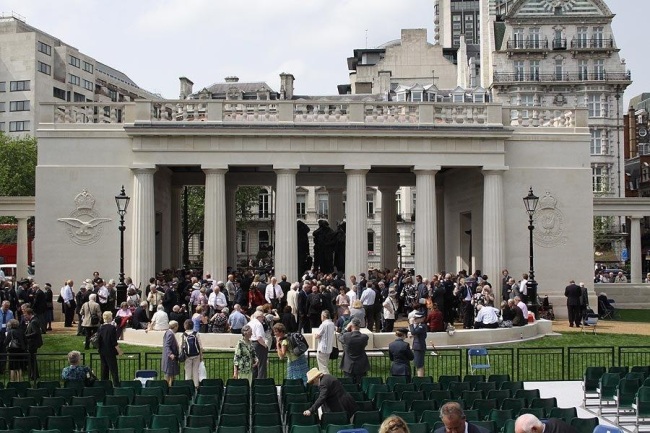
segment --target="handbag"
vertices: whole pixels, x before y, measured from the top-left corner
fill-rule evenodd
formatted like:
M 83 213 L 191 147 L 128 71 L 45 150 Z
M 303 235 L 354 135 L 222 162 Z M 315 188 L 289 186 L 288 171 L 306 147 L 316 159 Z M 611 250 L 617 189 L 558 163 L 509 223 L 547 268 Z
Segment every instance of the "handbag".
M 339 349 L 338 347 L 334 346 L 332 347 L 332 351 L 329 355 L 329 359 L 331 360 L 335 360 L 338 359 L 340 350 Z
M 92 370 L 89 370 L 86 374 L 86 376 L 84 380 L 84 385 L 87 387 L 92 387 L 96 381 L 97 377 Z
M 187 358 L 187 342 L 185 333 L 183 333 L 182 338 L 181 346 L 179 351 L 178 360 L 180 362 L 185 362 Z
M 63 303 L 63 298 L 61 294 L 61 292 L 58 296 L 57 301 L 57 303 Z
M 90 343 L 93 348 L 98 349 L 100 344 L 99 337 L 99 332 L 95 332 L 90 338 Z

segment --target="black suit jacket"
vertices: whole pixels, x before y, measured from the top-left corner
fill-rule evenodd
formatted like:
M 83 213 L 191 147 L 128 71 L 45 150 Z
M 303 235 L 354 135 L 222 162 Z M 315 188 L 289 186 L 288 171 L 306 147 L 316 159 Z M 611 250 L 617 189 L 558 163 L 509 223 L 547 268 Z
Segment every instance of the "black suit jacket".
M 113 357 L 117 356 L 117 352 L 116 347 L 118 344 L 117 336 L 117 332 L 116 327 L 109 323 L 106 323 L 101 325 L 98 331 L 99 337 L 99 345 L 98 350 L 101 356 L 109 357 Z
M 580 300 L 582 295 L 582 291 L 581 287 L 575 284 L 569 284 L 565 289 L 565 295 L 567 298 L 567 306 L 581 306 Z
M 467 423 L 467 432 L 470 433 L 489 433 L 489 430 L 471 423 Z M 434 433 L 446 433 L 446 430 L 444 426 L 435 430 Z
M 390 361 L 393 361 L 390 371 L 391 375 L 398 376 L 411 376 L 410 365 L 410 361 L 414 359 L 414 354 L 410 347 L 409 343 L 399 338 L 389 344 L 388 348 Z
M 345 390 L 340 382 L 333 376 L 326 374 L 321 377 L 319 387 L 319 394 L 315 402 L 310 408 L 310 412 L 315 413 L 318 408 L 322 406 L 324 412 L 345 412 L 350 419 L 357 408 L 354 399 Z
M 342 334 L 339 338 L 339 340 L 344 346 L 344 350 L 340 365 L 341 370 L 347 373 L 357 375 L 362 375 L 369 371 L 370 367 L 369 361 L 365 349 L 368 343 L 369 337 L 359 331 L 353 331 Z
M 560 419 L 553 418 L 549 418 L 545 423 L 546 426 L 543 433 L 578 433 L 576 429 L 572 426 L 564 421 Z

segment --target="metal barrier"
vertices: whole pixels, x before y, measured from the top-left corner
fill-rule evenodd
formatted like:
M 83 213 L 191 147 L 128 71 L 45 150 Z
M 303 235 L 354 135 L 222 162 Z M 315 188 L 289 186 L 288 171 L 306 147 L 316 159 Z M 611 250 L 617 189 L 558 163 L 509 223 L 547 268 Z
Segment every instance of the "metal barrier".
M 509 374 L 513 380 L 530 381 L 546 381 L 581 380 L 587 366 L 650 366 L 650 347 L 638 346 L 634 347 L 561 347 L 529 348 L 488 348 L 491 367 L 486 374 Z M 463 376 L 470 373 L 466 349 L 439 349 L 435 355 L 429 350 L 425 356 L 425 374 L 436 378 L 442 375 L 454 375 Z M 126 353 L 118 358 L 118 367 L 121 379 L 128 380 L 133 379 L 137 370 L 152 370 L 161 373 L 161 351 L 140 353 Z M 204 352 L 204 359 L 208 377 L 228 379 L 233 375 L 233 352 Z M 67 353 L 37 353 L 37 359 L 40 376 L 39 380 L 60 380 L 62 369 L 68 365 Z M 390 375 L 391 362 L 386 351 L 369 351 L 370 370 L 367 375 L 385 377 Z M 273 377 L 278 384 L 286 377 L 286 361 L 280 360 L 274 352 L 269 352 L 268 377 Z M 82 353 L 81 363 L 90 366 L 99 377 L 101 373 L 101 362 L 98 352 Z M 329 369 L 332 374 L 339 377 L 343 376 L 339 359 L 329 361 Z M 310 368 L 317 366 L 315 351 L 308 351 L 308 364 Z M 9 380 L 9 370 L 0 379 L 5 381 Z M 180 379 L 184 378 L 184 369 L 181 365 Z M 0 354 L 1 359 L 7 354 Z

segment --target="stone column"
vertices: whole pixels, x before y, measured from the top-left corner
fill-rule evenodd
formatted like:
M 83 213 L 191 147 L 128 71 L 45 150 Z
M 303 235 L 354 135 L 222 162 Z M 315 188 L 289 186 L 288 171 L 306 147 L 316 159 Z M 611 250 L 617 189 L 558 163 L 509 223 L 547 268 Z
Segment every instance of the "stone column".
M 641 241 L 640 222 L 641 218 L 637 216 L 630 216 L 630 251 L 629 253 L 631 269 L 631 284 L 638 284 L 642 283 L 642 260 Z
M 177 269 L 182 267 L 182 238 L 181 234 L 182 228 L 181 223 L 182 186 L 172 186 L 171 193 L 171 210 L 170 208 L 171 216 L 171 266 Z
M 205 184 L 204 238 L 203 262 L 204 264 L 203 269 L 204 273 L 210 273 L 213 279 L 225 281 L 227 276 L 227 264 L 226 209 L 225 176 L 228 168 L 213 168 L 203 168 L 206 177 Z
M 28 268 L 29 264 L 28 249 L 28 225 L 27 223 L 28 219 L 23 217 L 17 217 L 17 241 L 16 264 L 16 274 L 17 282 L 28 277 Z
M 298 281 L 297 228 L 296 205 L 296 173 L 300 167 L 280 167 L 274 166 L 274 170 L 276 174 L 276 202 L 275 239 L 274 253 L 275 261 L 275 272 L 277 276 L 283 275 L 287 275 L 288 281 Z
M 237 186 L 226 186 L 226 203 L 227 247 L 227 265 L 236 269 L 238 265 L 237 260 L 237 241 L 236 198 Z
M 415 273 L 423 276 L 423 278 L 430 278 L 434 273 L 438 271 L 438 250 L 436 192 L 436 185 L 435 176 L 441 167 L 421 167 L 417 166 L 413 169 L 416 176 L 416 181 L 415 238 Z
M 336 230 L 337 226 L 337 222 L 342 222 L 345 218 L 345 211 L 343 201 L 343 188 L 328 188 L 329 212 L 328 221 L 332 229 Z
M 381 194 L 381 268 L 395 269 L 398 265 L 397 250 L 397 224 L 396 187 L 378 187 Z
M 503 173 L 505 169 L 490 169 L 484 168 L 482 172 L 484 176 L 483 221 L 483 236 L 482 267 L 480 268 L 489 278 L 493 283 L 493 290 L 495 295 L 495 299 L 501 299 L 501 271 L 505 266 L 505 237 L 504 214 L 503 181 Z
M 368 266 L 367 235 L 366 189 L 366 174 L 371 167 L 352 167 L 346 166 L 345 170 L 347 177 L 346 222 L 345 269 L 346 278 L 352 275 L 358 275 L 362 272 L 367 272 Z
M 156 170 L 154 167 L 132 168 L 134 174 L 132 208 L 131 214 L 132 218 L 131 267 L 130 273 L 134 284 L 143 288 L 148 284 L 149 278 L 155 276 L 155 213 L 154 190 L 154 174 Z

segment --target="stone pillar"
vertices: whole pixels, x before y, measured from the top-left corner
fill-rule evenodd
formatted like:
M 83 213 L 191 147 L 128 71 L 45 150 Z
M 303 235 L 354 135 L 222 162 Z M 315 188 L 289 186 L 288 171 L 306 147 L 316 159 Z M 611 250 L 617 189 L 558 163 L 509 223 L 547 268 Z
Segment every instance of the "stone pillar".
M 495 295 L 495 299 L 501 299 L 501 271 L 505 266 L 505 236 L 504 213 L 503 182 L 503 175 L 504 169 L 488 169 L 484 168 L 482 172 L 484 176 L 483 219 L 483 238 L 482 265 L 480 269 L 486 274 L 493 283 L 493 290 Z
M 203 274 L 210 273 L 213 279 L 225 281 L 227 276 L 227 264 L 226 209 L 225 176 L 228 168 L 203 168 L 206 177 L 205 184 L 204 238 L 203 261 Z
M 421 167 L 417 166 L 413 169 L 416 176 L 416 181 L 415 238 L 415 273 L 423 276 L 423 278 L 430 278 L 434 273 L 438 271 L 438 250 L 436 192 L 436 185 L 435 176 L 441 167 Z
M 283 275 L 287 275 L 288 281 L 298 281 L 297 228 L 296 205 L 296 174 L 299 168 L 297 167 L 291 167 L 287 168 L 274 166 L 274 170 L 276 174 L 276 201 L 275 238 L 274 254 L 275 260 L 275 272 L 277 276 Z
M 642 283 L 642 260 L 641 241 L 640 222 L 641 218 L 637 216 L 630 216 L 630 251 L 629 253 L 631 269 L 631 284 L 638 284 Z
M 346 166 L 345 170 L 347 177 L 346 222 L 345 269 L 346 278 L 352 275 L 358 275 L 362 272 L 367 272 L 368 266 L 367 235 L 366 189 L 366 177 L 369 167 L 350 167 Z
M 327 191 L 328 191 L 329 209 L 328 221 L 332 229 L 336 230 L 338 222 L 342 222 L 345 218 L 345 211 L 343 201 L 343 188 L 329 188 L 328 186 Z
M 17 282 L 28 277 L 28 268 L 29 264 L 28 249 L 28 225 L 27 223 L 28 219 L 20 216 L 17 220 L 17 242 L 16 265 L 16 274 Z
M 398 265 L 397 248 L 397 224 L 396 187 L 378 187 L 381 194 L 381 268 L 395 269 Z
M 181 223 L 182 186 L 172 186 L 171 193 L 171 210 L 170 208 L 171 216 L 171 267 L 178 269 L 182 267 L 182 237 L 181 233 L 182 229 Z
M 155 276 L 155 212 L 154 189 L 154 174 L 156 170 L 154 167 L 144 167 L 142 168 L 133 168 L 134 177 L 132 207 L 132 220 L 131 267 L 130 273 L 134 284 L 143 288 L 148 284 L 149 278 Z
M 237 186 L 226 186 L 226 203 L 227 247 L 227 265 L 236 269 L 238 265 L 237 260 L 237 241 L 236 198 Z

